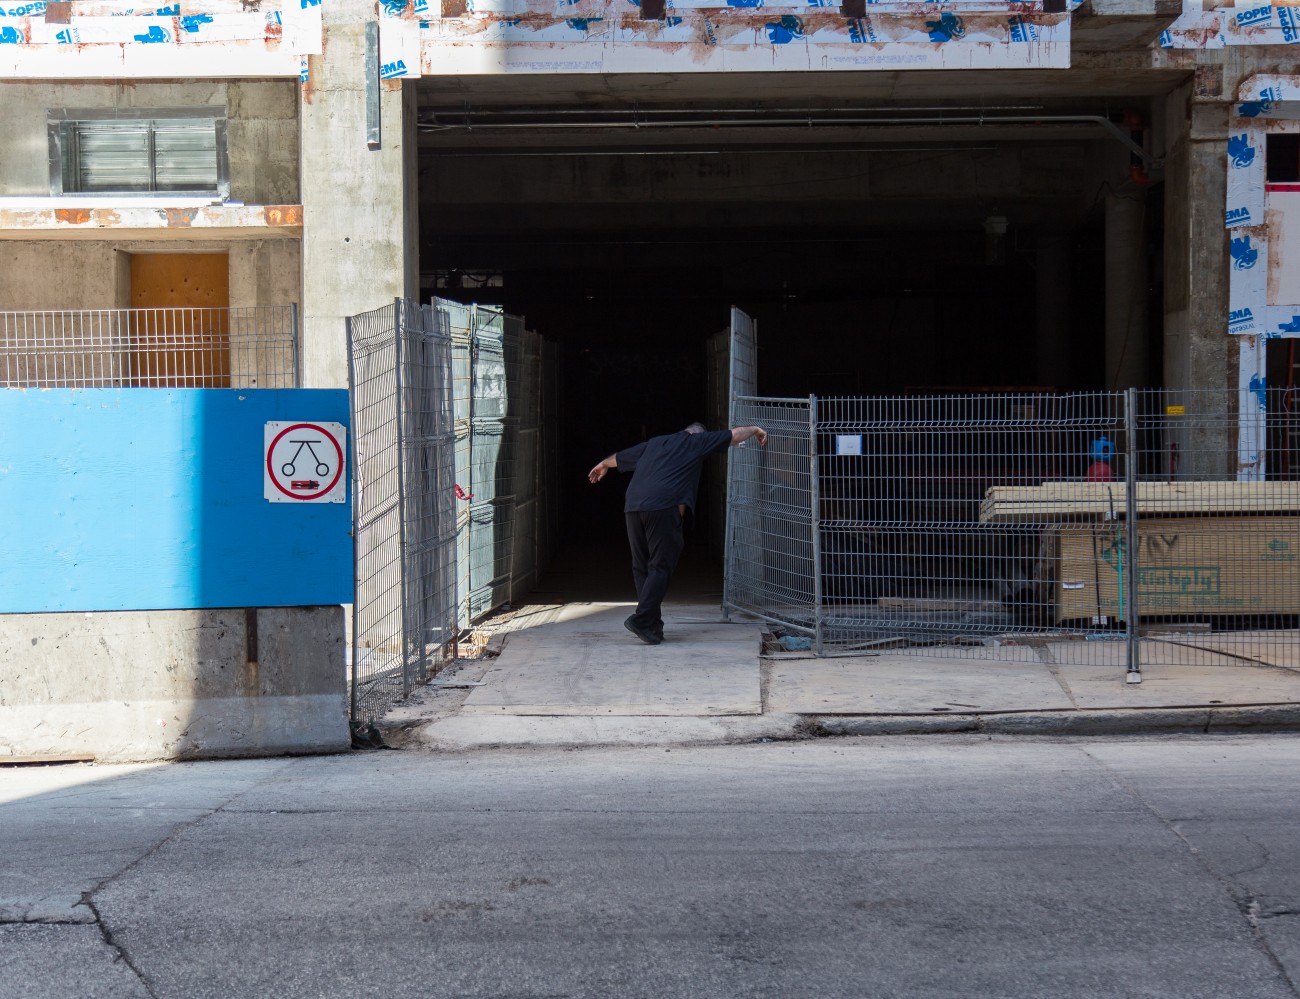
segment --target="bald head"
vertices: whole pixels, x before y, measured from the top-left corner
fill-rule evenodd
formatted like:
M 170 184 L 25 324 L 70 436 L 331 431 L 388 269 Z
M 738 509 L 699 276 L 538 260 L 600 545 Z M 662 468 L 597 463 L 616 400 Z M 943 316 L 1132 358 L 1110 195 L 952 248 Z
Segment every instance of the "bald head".
M 697 434 L 706 432 L 707 428 L 700 422 L 693 422 L 685 428 L 685 432 L 692 434 Z

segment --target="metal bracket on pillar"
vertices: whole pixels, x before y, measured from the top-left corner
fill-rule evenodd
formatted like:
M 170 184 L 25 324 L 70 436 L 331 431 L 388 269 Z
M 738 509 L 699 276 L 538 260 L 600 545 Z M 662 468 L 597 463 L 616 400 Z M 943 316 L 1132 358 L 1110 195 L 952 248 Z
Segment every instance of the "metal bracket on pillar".
M 381 148 L 380 87 L 379 39 L 379 22 L 372 21 L 365 24 L 365 55 L 366 75 L 365 83 L 366 99 L 366 127 L 367 145 L 369 149 L 375 150 Z

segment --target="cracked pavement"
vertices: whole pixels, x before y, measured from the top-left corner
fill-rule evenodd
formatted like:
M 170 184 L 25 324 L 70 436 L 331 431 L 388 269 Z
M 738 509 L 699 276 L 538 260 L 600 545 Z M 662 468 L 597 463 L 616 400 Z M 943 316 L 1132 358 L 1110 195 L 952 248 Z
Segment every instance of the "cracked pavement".
M 374 995 L 400 997 L 683 996 L 1043 996 L 1296 997 L 1300 973 L 1300 802 L 1295 792 L 1300 750 L 1296 735 L 1090 740 L 953 737 L 846 739 L 692 748 L 353 753 L 345 756 L 159 765 L 0 767 L 0 996 L 213 997 Z

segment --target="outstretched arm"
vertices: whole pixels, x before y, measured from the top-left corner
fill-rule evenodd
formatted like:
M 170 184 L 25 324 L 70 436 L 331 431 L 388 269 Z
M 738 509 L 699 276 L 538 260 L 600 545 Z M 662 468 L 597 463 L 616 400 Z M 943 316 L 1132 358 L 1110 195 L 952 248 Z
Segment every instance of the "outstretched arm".
M 760 427 L 756 426 L 740 427 L 732 428 L 731 432 L 732 440 L 732 445 L 738 445 L 743 443 L 751 438 L 757 438 L 759 442 L 760 446 L 765 446 L 768 439 L 768 435 L 766 431 Z
M 617 468 L 617 455 L 615 453 L 604 459 L 591 469 L 588 476 L 590 482 L 594 484 L 600 481 L 605 475 L 608 470 Z

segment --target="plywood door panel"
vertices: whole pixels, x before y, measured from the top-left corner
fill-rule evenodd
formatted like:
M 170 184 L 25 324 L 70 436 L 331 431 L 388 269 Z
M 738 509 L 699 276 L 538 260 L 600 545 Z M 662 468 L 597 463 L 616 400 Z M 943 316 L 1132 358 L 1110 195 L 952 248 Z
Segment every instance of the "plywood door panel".
M 133 385 L 174 387 L 230 387 L 229 286 L 229 265 L 226 253 L 150 253 L 131 256 L 131 307 L 137 311 L 132 314 L 131 376 Z

